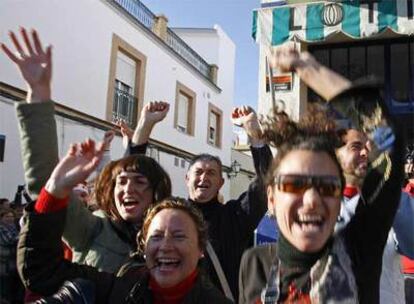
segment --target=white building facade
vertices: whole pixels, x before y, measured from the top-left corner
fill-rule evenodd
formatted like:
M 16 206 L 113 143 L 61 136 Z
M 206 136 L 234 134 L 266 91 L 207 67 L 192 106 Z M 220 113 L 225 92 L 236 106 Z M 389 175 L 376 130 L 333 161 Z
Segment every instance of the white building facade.
M 45 0 L 29 1 L 6 0 L 0 3 L 0 41 L 8 41 L 7 30 L 17 31 L 19 26 L 38 29 L 43 44 L 53 44 L 53 72 L 52 97 L 56 104 L 60 155 L 64 153 L 71 142 L 83 140 L 86 136 L 99 141 L 104 131 L 113 127 L 112 121 L 117 118 L 125 119 L 134 127 L 144 103 L 161 100 L 170 102 L 170 111 L 166 118 L 155 127 L 151 137 L 149 153 L 160 162 L 170 175 L 173 182 L 173 195 L 187 196 L 184 180 L 189 158 L 199 153 L 209 153 L 220 157 L 225 167 L 229 169 L 231 162 L 232 128 L 229 118 L 233 105 L 235 45 L 219 26 L 209 29 L 169 29 L 166 16 L 156 16 L 138 0 L 126 0 L 106 1 L 102 0 L 70 1 Z M 24 95 L 25 85 L 14 65 L 5 56 L 0 55 L 0 135 L 5 136 L 4 160 L 0 164 L 0 196 L 12 199 L 17 185 L 24 183 L 17 128 L 13 104 Z M 113 160 L 122 156 L 121 137 L 117 136 L 112 145 L 111 153 Z M 226 182 L 221 193 L 226 200 L 230 197 L 230 183 Z

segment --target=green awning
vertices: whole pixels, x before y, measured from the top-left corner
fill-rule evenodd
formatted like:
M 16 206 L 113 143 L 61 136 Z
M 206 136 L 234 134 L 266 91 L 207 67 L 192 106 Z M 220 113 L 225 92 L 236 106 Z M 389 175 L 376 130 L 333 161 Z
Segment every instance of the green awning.
M 296 39 L 307 42 L 318 42 L 323 41 L 335 34 L 341 33 L 351 38 L 358 39 L 375 36 L 387 31 L 403 35 L 414 35 L 414 6 L 412 0 L 400 0 L 396 1 L 382 0 L 361 3 L 357 0 L 347 0 L 342 2 L 325 1 L 300 4 L 279 6 L 271 8 L 263 8 L 253 12 L 253 24 L 252 35 L 257 42 L 269 45 L 278 45 L 290 40 Z

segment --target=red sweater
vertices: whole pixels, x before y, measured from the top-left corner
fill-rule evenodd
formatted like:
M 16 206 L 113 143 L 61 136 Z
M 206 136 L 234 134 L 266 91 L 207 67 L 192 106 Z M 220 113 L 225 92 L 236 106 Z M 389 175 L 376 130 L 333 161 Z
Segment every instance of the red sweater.
M 68 206 L 69 197 L 63 198 L 64 199 L 59 199 L 55 197 L 51 194 L 47 192 L 47 190 L 43 187 L 41 191 L 35 204 L 34 209 L 37 213 L 42 213 L 53 212 L 58 211 Z
M 153 296 L 154 300 L 154 304 L 181 304 L 185 296 L 193 286 L 197 277 L 198 272 L 196 268 L 188 277 L 181 282 L 174 286 L 166 288 L 159 286 L 157 282 L 151 277 L 149 282 L 149 286 L 152 291 Z

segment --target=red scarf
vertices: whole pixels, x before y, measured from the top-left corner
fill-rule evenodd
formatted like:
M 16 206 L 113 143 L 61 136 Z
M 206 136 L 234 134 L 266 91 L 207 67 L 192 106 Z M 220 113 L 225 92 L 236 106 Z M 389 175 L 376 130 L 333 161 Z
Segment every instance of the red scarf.
M 358 188 L 351 186 L 345 186 L 343 193 L 344 196 L 349 199 L 358 194 Z
M 149 286 L 152 291 L 153 296 L 154 300 L 153 304 L 178 304 L 182 303 L 183 299 L 192 288 L 193 287 L 198 274 L 197 268 L 189 276 L 175 286 L 164 288 L 160 286 L 152 277 L 150 277 Z

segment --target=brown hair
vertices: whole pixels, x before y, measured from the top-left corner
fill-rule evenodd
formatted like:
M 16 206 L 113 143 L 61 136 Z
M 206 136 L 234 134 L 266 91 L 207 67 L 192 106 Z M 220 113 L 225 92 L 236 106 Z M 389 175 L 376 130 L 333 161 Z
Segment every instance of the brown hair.
M 111 162 L 104 167 L 97 179 L 95 183 L 94 198 L 100 209 L 104 211 L 107 216 L 114 220 L 122 220 L 114 203 L 114 190 L 116 182 L 116 178 L 120 172 L 124 171 L 129 172 L 136 172 L 142 174 L 148 179 L 153 191 L 153 199 L 152 203 L 158 202 L 171 195 L 171 181 L 169 176 L 159 163 L 149 157 L 142 155 L 134 155 Z
M 191 203 L 184 199 L 171 197 L 171 198 L 166 199 L 150 208 L 147 212 L 141 229 L 137 236 L 138 251 L 143 252 L 145 247 L 145 242 L 147 235 L 149 227 L 154 217 L 161 211 L 165 209 L 169 209 L 180 210 L 187 214 L 191 218 L 195 225 L 197 232 L 198 242 L 199 248 L 203 251 L 205 250 L 208 238 L 208 232 L 207 225 L 200 211 L 194 207 Z
M 7 214 L 12 213 L 15 218 L 16 218 L 16 213 L 12 208 L 6 207 L 4 207 L 0 209 L 0 219 L 1 219 Z
M 338 169 L 342 185 L 344 188 L 345 182 L 342 169 L 336 156 L 335 149 L 342 145 L 340 136 L 338 136 L 336 123 L 330 116 L 329 112 L 321 106 L 316 104 L 310 106 L 308 111 L 298 122 L 292 121 L 286 113 L 275 109 L 271 115 L 267 116 L 266 120 L 262 122 L 264 136 L 268 142 L 277 148 L 277 154 L 272 163 L 271 170 L 268 171 L 266 182 L 267 185 L 274 185 L 274 177 L 283 158 L 290 152 L 294 150 L 304 150 L 316 152 L 326 152 L 334 162 Z

